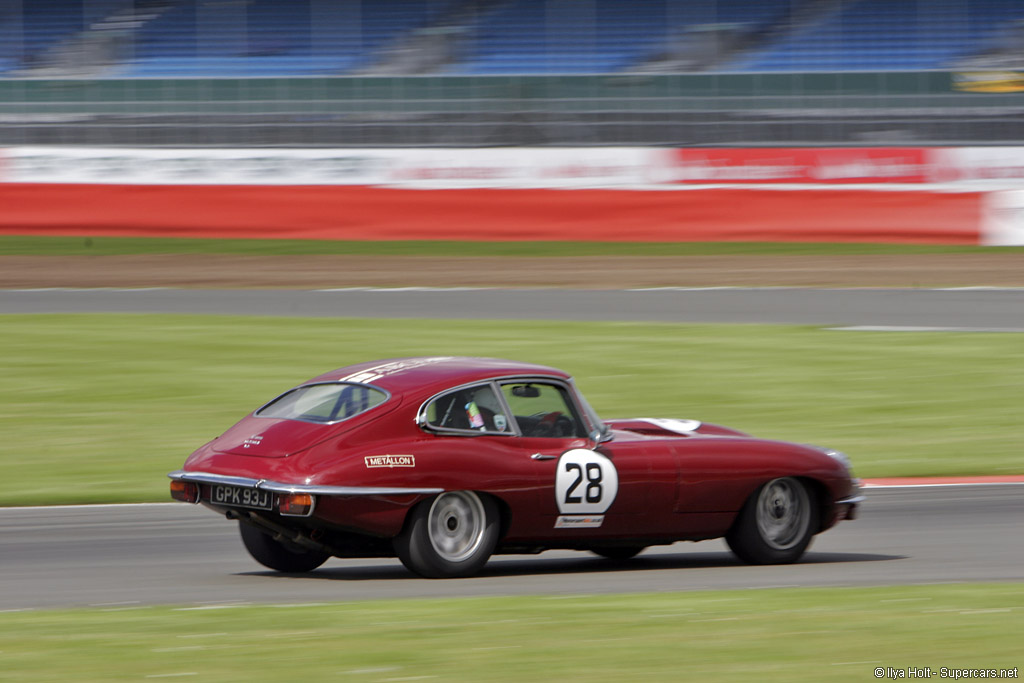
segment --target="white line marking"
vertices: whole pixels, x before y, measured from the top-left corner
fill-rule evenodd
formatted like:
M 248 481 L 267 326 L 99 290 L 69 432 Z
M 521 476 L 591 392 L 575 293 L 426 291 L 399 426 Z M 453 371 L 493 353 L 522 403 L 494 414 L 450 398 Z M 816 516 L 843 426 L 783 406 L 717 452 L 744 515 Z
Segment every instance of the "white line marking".
M 0 507 L 0 513 L 7 511 L 32 510 L 74 510 L 95 509 L 118 508 L 126 509 L 137 508 L 180 507 L 185 508 L 188 504 L 169 502 L 167 503 L 120 503 L 98 504 L 62 505 L 22 506 Z
M 243 608 L 252 606 L 254 604 L 247 602 L 237 602 L 239 603 L 221 604 L 214 604 L 191 607 L 176 608 L 171 611 L 196 611 L 217 610 Z
M 929 291 L 949 291 L 953 292 L 958 291 L 981 291 L 1012 292 L 1019 292 L 1024 291 L 1024 287 L 1007 287 L 985 286 L 963 286 L 961 287 L 935 288 Z
M 178 288 L 162 287 L 148 287 L 126 288 L 102 287 L 83 288 L 67 287 L 53 287 L 49 288 L 26 288 L 5 290 L 12 292 L 116 292 L 135 292 L 164 291 Z
M 988 328 L 966 327 L 936 326 L 893 326 L 871 325 L 831 327 L 825 329 L 832 331 L 877 332 L 952 332 L 975 333 L 1024 333 L 1024 328 Z
M 735 286 L 717 286 L 695 287 L 667 286 L 657 287 L 633 288 L 625 290 L 631 292 L 661 292 L 665 291 L 674 292 L 689 292 L 712 291 L 732 290 L 743 289 Z M 785 289 L 782 287 L 777 288 L 753 288 L 756 289 Z
M 396 293 L 415 292 L 443 292 L 482 291 L 490 288 L 480 287 L 439 287 L 417 286 L 409 286 L 405 287 L 362 287 L 318 289 L 309 291 L 324 293 L 370 292 Z
M 1024 485 L 1024 482 L 1014 481 L 1007 482 L 962 482 L 940 483 L 904 484 L 879 484 L 863 483 L 860 488 L 883 489 L 906 488 L 928 488 L 951 487 L 982 486 L 995 486 Z

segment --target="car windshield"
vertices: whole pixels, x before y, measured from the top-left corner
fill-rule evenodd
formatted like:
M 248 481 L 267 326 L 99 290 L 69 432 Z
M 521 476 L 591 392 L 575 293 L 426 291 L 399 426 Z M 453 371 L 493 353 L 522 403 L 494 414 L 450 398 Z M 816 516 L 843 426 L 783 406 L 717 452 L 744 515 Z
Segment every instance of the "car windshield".
M 367 385 L 340 383 L 326 383 L 300 386 L 284 394 L 258 410 L 255 415 L 261 417 L 298 420 L 321 423 L 331 423 L 351 418 L 385 402 L 389 396 L 383 391 Z
M 606 426 L 588 402 L 581 392 L 577 391 L 575 392 L 581 406 L 587 417 L 592 427 L 596 429 L 600 439 L 610 433 L 610 428 Z

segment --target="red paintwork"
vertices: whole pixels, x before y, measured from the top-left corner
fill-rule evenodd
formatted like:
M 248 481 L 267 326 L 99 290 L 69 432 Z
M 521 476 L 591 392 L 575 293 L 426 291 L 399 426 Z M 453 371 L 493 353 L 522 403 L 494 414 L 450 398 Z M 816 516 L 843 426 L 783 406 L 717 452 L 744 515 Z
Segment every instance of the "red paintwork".
M 496 378 L 526 377 L 563 382 L 576 392 L 567 373 L 553 368 L 496 359 L 462 358 L 416 358 L 358 364 L 320 375 L 308 382 L 347 380 L 370 384 L 391 394 L 388 402 L 334 426 L 247 416 L 220 437 L 196 450 L 185 462 L 185 471 L 248 477 L 292 484 L 473 490 L 499 499 L 505 531 L 498 548 L 586 547 L 588 541 L 633 540 L 653 543 L 724 536 L 746 499 L 764 482 L 780 476 L 797 476 L 816 482 L 822 507 L 822 528 L 827 528 L 846 515 L 834 502 L 855 495 L 858 487 L 844 466 L 815 447 L 758 439 L 719 425 L 701 424 L 697 430 L 679 434 L 643 420 L 606 421 L 615 438 L 597 447 L 587 438 L 546 438 L 505 435 L 452 435 L 426 431 L 414 421 L 423 403 L 446 389 Z M 556 529 L 559 511 L 554 490 L 558 456 L 575 448 L 593 449 L 610 458 L 618 474 L 618 493 L 599 528 Z M 410 508 L 430 495 L 320 497 L 313 519 L 278 521 L 306 527 L 334 528 L 390 539 L 401 531 Z M 383 454 L 414 454 L 416 467 L 368 468 L 363 458 Z M 532 459 L 534 454 L 555 456 L 549 460 Z

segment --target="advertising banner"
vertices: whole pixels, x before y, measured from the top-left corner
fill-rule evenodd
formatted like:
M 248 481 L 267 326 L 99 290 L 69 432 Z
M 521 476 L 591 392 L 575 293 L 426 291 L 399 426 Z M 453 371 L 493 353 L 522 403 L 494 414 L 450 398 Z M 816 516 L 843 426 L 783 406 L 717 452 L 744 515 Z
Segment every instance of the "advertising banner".
M 680 149 L 676 151 L 676 160 L 672 173 L 674 182 L 694 184 L 728 184 L 799 183 L 803 184 L 876 183 L 920 183 L 928 181 L 930 165 L 927 149 L 921 148 L 762 148 L 750 149 L 739 148 L 735 149 Z
M 959 184 L 1014 189 L 1005 185 L 1024 179 L 1024 147 L 923 148 L 919 147 L 816 148 L 659 148 L 633 147 L 426 149 L 172 149 L 60 147 L 13 147 L 0 150 L 0 182 L 159 185 L 339 185 L 434 189 L 641 189 L 750 186 L 815 188 L 842 185 L 892 185 Z
M 162 149 L 55 147 L 15 147 L 0 151 L 5 161 L 0 167 L 0 182 L 129 184 L 144 185 L 338 185 L 388 186 L 433 189 L 495 188 L 561 188 L 634 186 L 658 182 L 660 151 L 647 148 L 611 148 L 355 149 Z

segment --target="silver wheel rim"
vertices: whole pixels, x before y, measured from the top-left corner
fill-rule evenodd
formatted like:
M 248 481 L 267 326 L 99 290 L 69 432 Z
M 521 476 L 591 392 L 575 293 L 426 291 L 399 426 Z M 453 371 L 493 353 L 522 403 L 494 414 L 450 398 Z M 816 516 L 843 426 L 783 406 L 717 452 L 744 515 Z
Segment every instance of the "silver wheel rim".
M 440 557 L 450 562 L 460 562 L 472 556 L 481 544 L 485 529 L 485 510 L 476 493 L 463 491 L 440 494 L 432 503 L 428 517 L 428 532 L 431 544 Z
M 789 478 L 782 478 L 771 481 L 763 487 L 757 499 L 756 518 L 759 533 L 767 545 L 776 550 L 787 550 L 797 545 L 803 539 L 808 527 L 810 518 L 809 499 L 805 488 L 796 480 Z

